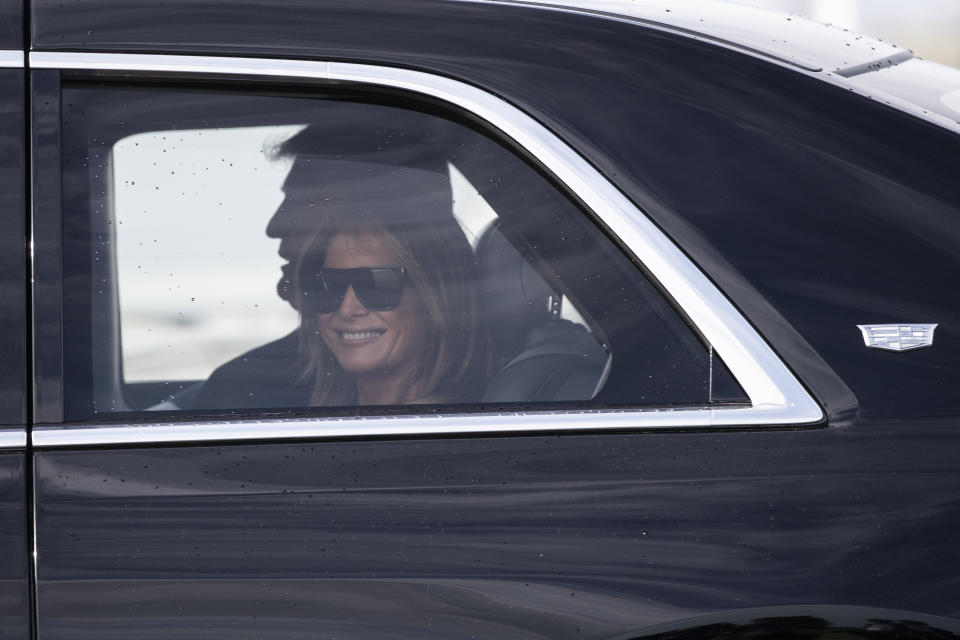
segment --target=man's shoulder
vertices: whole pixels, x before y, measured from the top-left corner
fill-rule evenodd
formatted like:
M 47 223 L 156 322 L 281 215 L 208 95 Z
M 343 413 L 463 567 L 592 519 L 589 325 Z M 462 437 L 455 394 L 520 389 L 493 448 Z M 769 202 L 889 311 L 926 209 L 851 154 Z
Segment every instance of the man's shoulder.
M 225 363 L 216 369 L 205 382 L 194 404 L 194 408 L 229 409 L 240 408 L 302 406 L 310 392 L 302 378 L 303 368 L 299 360 L 299 334 L 295 331 L 286 336 L 251 350 Z
M 281 368 L 296 368 L 299 357 L 299 337 L 297 331 L 293 331 L 285 336 L 250 350 L 218 367 L 211 376 L 215 375 L 219 372 L 252 367 L 267 366 Z

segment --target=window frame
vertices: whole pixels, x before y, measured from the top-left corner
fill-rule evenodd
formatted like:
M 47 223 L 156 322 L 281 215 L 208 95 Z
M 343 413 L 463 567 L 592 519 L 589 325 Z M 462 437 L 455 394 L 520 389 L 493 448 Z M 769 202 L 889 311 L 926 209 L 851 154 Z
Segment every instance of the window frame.
M 40 447 L 209 442 L 411 435 L 470 434 L 610 429 L 616 430 L 816 425 L 824 420 L 824 412 L 777 354 L 703 272 L 635 205 L 582 156 L 529 115 L 500 98 L 465 82 L 424 72 L 381 65 L 320 61 L 168 55 L 32 52 L 29 65 L 35 69 L 120 74 L 127 80 L 158 74 L 176 78 L 215 77 L 331 83 L 395 90 L 449 104 L 475 117 L 532 157 L 577 199 L 666 294 L 722 359 L 750 399 L 750 406 L 725 406 L 599 410 L 460 413 L 456 414 L 290 418 L 153 423 L 59 424 L 49 399 L 38 406 L 37 416 L 47 416 L 47 425 L 34 429 L 33 445 Z M 34 272 L 47 270 L 60 258 L 38 250 L 34 258 Z M 51 211 L 37 211 L 35 215 L 50 222 Z M 35 345 L 41 351 L 49 352 L 49 346 Z
M 10 334 L 4 336 L 5 346 L 0 351 L 5 356 L 4 369 L 0 378 L 4 398 L 0 406 L 0 451 L 21 451 L 27 447 L 28 393 L 28 370 L 29 346 L 28 339 L 29 323 L 27 307 L 29 300 L 24 281 L 27 275 L 24 239 L 26 222 L 24 211 L 27 195 L 25 179 L 29 171 L 28 158 L 22 146 L 26 128 L 23 95 L 25 85 L 24 72 L 24 53 L 20 50 L 0 49 L 0 67 L 7 83 L 18 86 L 18 90 L 4 98 L 5 106 L 13 106 L 14 110 L 5 114 L 2 133 L 21 145 L 9 150 L 3 164 L 6 208 L 2 212 L 6 235 L 0 242 L 3 252 L 0 262 L 3 290 L 2 302 L 5 306 L 0 323 Z

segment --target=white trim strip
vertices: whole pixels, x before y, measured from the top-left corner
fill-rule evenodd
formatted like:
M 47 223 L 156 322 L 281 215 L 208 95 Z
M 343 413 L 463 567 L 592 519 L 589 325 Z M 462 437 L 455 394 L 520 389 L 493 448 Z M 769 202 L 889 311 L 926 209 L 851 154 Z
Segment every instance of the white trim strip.
M 256 421 L 187 422 L 171 423 L 43 426 L 33 429 L 33 445 L 37 448 L 49 448 L 106 445 L 125 445 L 304 439 L 327 439 L 351 437 L 436 436 L 455 434 L 499 435 L 513 433 L 612 430 L 650 430 L 768 425 L 782 416 L 761 409 L 731 407 L 727 408 L 570 411 L 398 416 L 279 419 Z
M 0 50 L 0 68 L 24 68 L 25 64 L 25 55 L 23 51 L 19 50 Z
M 714 285 L 634 204 L 575 151 L 527 114 L 490 93 L 463 82 L 418 71 L 371 65 L 316 61 L 162 55 L 32 52 L 29 59 L 32 67 L 100 71 L 191 73 L 265 76 L 361 83 L 397 88 L 445 100 L 482 118 L 538 158 L 558 179 L 573 191 L 630 249 L 675 300 L 725 362 L 751 400 L 752 408 L 729 410 L 687 410 L 670 412 L 669 426 L 752 425 L 793 425 L 817 422 L 824 418 L 821 409 L 767 344 Z M 566 428 L 589 428 L 581 416 L 574 427 L 564 427 L 563 414 L 549 414 L 556 426 L 530 426 L 526 421 L 506 420 L 514 426 L 502 428 L 487 424 L 493 416 L 470 417 L 484 432 Z M 660 427 L 664 413 L 639 410 L 614 414 L 631 425 L 608 428 Z M 298 437 L 324 437 L 328 432 L 328 421 L 295 421 Z M 441 433 L 438 427 L 423 427 L 425 420 L 449 421 L 451 417 L 411 418 L 418 426 L 416 433 Z M 103 434 L 131 427 L 87 427 Z M 246 439 L 245 430 L 235 423 L 237 438 Z M 459 420 L 456 432 L 474 431 Z M 609 419 L 600 419 L 595 413 L 589 422 L 594 426 Z M 351 428 L 353 434 L 366 433 L 356 422 Z M 503 423 L 505 416 L 496 414 L 497 424 Z M 175 433 L 183 425 L 167 425 Z M 192 441 L 199 430 L 191 425 Z M 395 428 L 415 429 L 395 426 L 384 432 L 395 433 Z M 725 416 L 717 423 L 712 414 Z M 135 427 L 134 432 L 143 434 L 143 427 Z
M 329 63 L 322 61 L 294 60 L 284 59 L 217 57 L 144 54 L 110 54 L 67 52 L 35 52 L 30 53 L 30 68 L 43 69 L 141 72 L 209 73 L 234 75 L 269 76 L 314 79 L 329 79 Z
M 26 430 L 22 427 L 17 429 L 0 429 L 0 450 L 9 449 L 22 449 L 26 448 L 27 442 Z

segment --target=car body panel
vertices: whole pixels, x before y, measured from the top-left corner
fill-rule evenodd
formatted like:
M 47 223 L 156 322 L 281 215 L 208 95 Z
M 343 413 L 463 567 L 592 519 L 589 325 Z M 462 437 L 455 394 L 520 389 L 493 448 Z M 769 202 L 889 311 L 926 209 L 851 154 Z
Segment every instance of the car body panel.
M 32 363 L 33 387 L 33 424 L 63 421 L 63 392 L 62 385 L 63 354 L 61 334 L 63 271 L 60 265 L 62 247 L 61 208 L 61 192 L 59 174 L 40 171 L 40 166 L 59 166 L 60 160 L 59 119 L 60 115 L 59 74 L 54 71 L 31 71 L 31 128 L 32 248 L 35 255 L 45 258 L 33 261 L 32 283 L 33 341 Z
M 27 443 L 27 348 L 26 281 L 25 228 L 26 176 L 24 146 L 26 135 L 25 125 L 24 74 L 23 69 L 3 68 L 0 72 L 0 152 L 0 217 L 4 231 L 0 236 L 0 325 L 4 338 L 0 345 L 0 481 L 0 626 L 0 638 L 21 640 L 30 637 L 30 619 L 28 534 L 26 449 Z M 14 19 L 10 2 L 0 5 L 0 46 L 19 46 L 10 37 L 5 18 Z
M 633 1 L 617 0 L 465 0 L 479 5 L 500 4 L 526 10 L 541 8 L 543 13 L 561 10 L 628 20 L 649 27 L 671 30 L 783 61 L 811 71 L 823 70 L 839 73 L 877 61 L 901 60 L 911 56 L 909 51 L 899 46 L 800 16 L 740 5 L 720 5 L 710 0 Z M 163 36 L 163 21 L 146 30 L 121 20 L 98 26 L 96 30 L 84 29 L 80 13 L 122 9 L 122 2 L 102 1 L 98 3 L 84 3 L 84 8 L 46 7 L 41 4 L 35 13 L 34 27 L 40 49 L 45 45 L 68 49 L 89 47 L 94 44 L 161 44 Z M 449 11 L 473 11 L 473 7 L 452 7 L 450 3 L 420 0 L 393 10 L 398 17 L 402 15 L 430 18 L 434 14 Z M 221 3 L 217 9 L 195 9 L 218 19 L 212 28 L 228 30 L 232 20 L 243 19 L 244 6 Z M 311 3 L 295 0 L 285 3 L 290 10 L 309 18 Z M 155 15 L 162 20 L 172 14 L 166 9 L 158 7 Z M 188 40 L 192 36 L 185 34 L 169 38 L 172 45 L 177 39 Z M 351 29 L 362 30 L 367 24 L 353 23 Z M 336 10 L 336 4 L 331 4 L 323 10 Z M 190 9 L 185 2 L 178 10 Z
M 20 0 L 0 0 L 0 49 L 9 50 L 22 50 L 24 41 L 24 30 L 25 26 L 23 17 L 24 3 Z
M 937 113 L 954 121 L 960 121 L 960 70 L 928 60 L 914 58 L 900 64 L 857 76 L 851 81 L 871 91 L 886 96 L 897 96 L 927 111 Z
M 0 637 L 4 640 L 25 640 L 30 637 L 31 620 L 30 589 L 28 582 L 28 569 L 30 565 L 27 541 L 28 537 L 26 488 L 25 453 L 21 452 L 0 452 L 0 548 L 2 552 L 0 556 Z
M 0 401 L 0 425 L 23 426 L 27 420 L 27 366 L 26 281 L 25 229 L 26 175 L 23 146 L 26 135 L 24 114 L 25 104 L 23 95 L 24 77 L 22 69 L 0 69 L 0 142 L 4 151 L 0 158 L 0 214 L 5 232 L 0 239 L 0 327 L 5 338 L 0 345 Z
M 373 637 L 461 637 L 496 634 L 500 637 L 616 637 L 652 625 L 745 606 L 782 606 L 828 602 L 956 617 L 960 578 L 946 552 L 957 526 L 957 444 L 943 434 L 873 429 L 781 432 L 773 444 L 769 433 L 682 433 L 328 442 L 301 444 L 43 452 L 37 455 L 40 638 L 93 637 L 105 630 L 147 637 L 189 637 L 197 627 L 254 638 L 270 630 L 276 638 L 309 634 Z M 869 445 L 882 437 L 892 445 L 886 454 Z M 926 473 L 913 473 L 911 460 L 923 458 Z
M 670 29 L 780 60 L 810 71 L 825 71 L 847 76 L 871 65 L 886 66 L 912 57 L 912 52 L 897 45 L 798 15 L 737 4 L 719 4 L 712 0 L 587 0 L 495 0 L 504 4 L 539 5 L 552 9 L 558 8 L 601 14 L 635 20 L 643 24 Z
M 537 119 L 596 167 L 675 241 L 742 311 L 820 403 L 828 419 L 823 428 L 583 433 L 502 437 L 363 437 L 269 443 L 50 448 L 36 451 L 38 637 L 194 637 L 199 627 L 216 637 L 313 637 L 320 633 L 366 637 L 652 637 L 679 630 L 711 636 L 717 627 L 774 635 L 790 623 L 837 631 L 908 628 L 924 638 L 958 633 L 960 494 L 957 374 L 960 310 L 950 284 L 958 280 L 956 221 L 960 192 L 955 173 L 960 136 L 789 63 L 660 26 L 517 4 L 413 0 L 274 3 L 268 15 L 250 2 L 136 4 L 114 0 L 90 0 L 63 5 L 37 3 L 32 14 L 35 50 L 257 56 L 383 64 L 459 79 L 501 97 Z M 940 323 L 933 346 L 903 355 L 865 348 L 857 323 Z M 37 210 L 47 257 L 57 250 L 58 191 L 51 181 Z M 37 101 L 36 152 L 42 162 L 58 164 L 50 103 Z M 58 423 L 56 388 L 39 393 L 38 422 Z M 37 280 L 47 315 L 57 310 L 57 273 Z M 37 72 L 35 88 L 56 96 L 57 71 Z M 56 369 L 57 344 L 37 366 Z

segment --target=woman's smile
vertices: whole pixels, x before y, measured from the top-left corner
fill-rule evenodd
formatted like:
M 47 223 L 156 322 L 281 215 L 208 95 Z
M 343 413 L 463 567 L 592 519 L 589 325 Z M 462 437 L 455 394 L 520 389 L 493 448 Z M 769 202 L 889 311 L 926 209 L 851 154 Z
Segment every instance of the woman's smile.
M 386 333 L 387 329 L 383 328 L 361 330 L 355 329 L 349 330 L 337 331 L 342 342 L 347 346 L 360 346 L 374 342 Z

